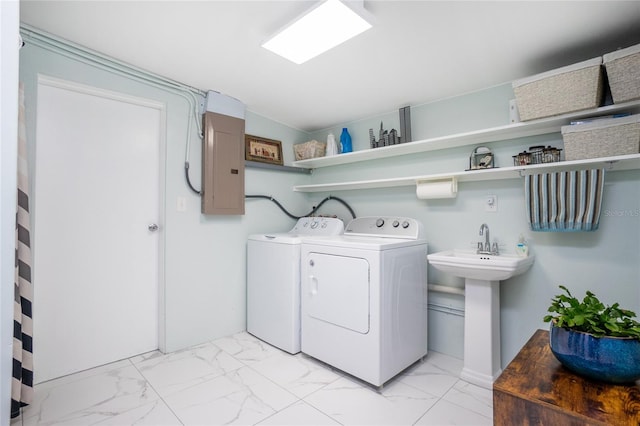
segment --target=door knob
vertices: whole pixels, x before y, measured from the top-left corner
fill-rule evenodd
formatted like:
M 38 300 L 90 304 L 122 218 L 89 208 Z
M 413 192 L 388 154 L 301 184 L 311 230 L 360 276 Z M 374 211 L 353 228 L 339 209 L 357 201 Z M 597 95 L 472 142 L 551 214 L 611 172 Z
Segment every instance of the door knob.
M 148 225 L 148 230 L 152 232 L 158 231 L 159 227 L 157 224 L 153 223 Z

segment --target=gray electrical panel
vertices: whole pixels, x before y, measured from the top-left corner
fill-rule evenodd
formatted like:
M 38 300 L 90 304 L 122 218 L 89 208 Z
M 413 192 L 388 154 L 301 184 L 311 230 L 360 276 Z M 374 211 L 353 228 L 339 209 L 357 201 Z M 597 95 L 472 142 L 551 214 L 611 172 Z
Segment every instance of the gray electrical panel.
M 245 211 L 244 170 L 244 143 L 245 119 L 208 111 L 203 114 L 203 125 L 204 135 L 202 149 L 202 177 L 201 208 L 202 214 L 221 215 L 243 215 Z

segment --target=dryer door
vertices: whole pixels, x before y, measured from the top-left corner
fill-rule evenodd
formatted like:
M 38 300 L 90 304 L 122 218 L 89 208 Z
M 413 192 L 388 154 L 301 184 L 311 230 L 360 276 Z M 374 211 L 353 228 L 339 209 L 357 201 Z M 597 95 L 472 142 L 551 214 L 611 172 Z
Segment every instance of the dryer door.
M 308 281 L 306 288 L 308 292 L 305 310 L 307 316 L 364 334 L 368 333 L 369 329 L 370 280 L 369 263 L 366 259 L 354 257 L 341 256 L 311 252 L 307 258 Z

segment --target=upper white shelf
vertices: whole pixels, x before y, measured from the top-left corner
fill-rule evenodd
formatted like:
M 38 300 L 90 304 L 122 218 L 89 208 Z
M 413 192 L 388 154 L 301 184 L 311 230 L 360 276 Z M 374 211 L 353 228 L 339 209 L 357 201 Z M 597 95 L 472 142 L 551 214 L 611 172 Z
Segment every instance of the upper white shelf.
M 455 178 L 459 182 L 480 181 L 517 178 L 528 174 L 594 168 L 604 168 L 610 170 L 625 170 L 640 169 L 640 154 L 627 155 L 581 160 L 567 161 L 521 166 L 477 170 L 396 178 L 317 184 L 293 186 L 294 191 L 301 192 L 318 192 L 397 187 L 415 185 L 419 182 Z
M 621 112 L 640 113 L 640 100 L 609 106 L 531 121 L 512 124 L 480 130 L 450 135 L 379 148 L 365 150 L 325 157 L 320 157 L 292 162 L 294 167 L 309 168 L 317 168 L 392 157 L 410 154 L 458 147 L 546 134 L 560 132 L 561 127 L 577 119 L 612 114 Z

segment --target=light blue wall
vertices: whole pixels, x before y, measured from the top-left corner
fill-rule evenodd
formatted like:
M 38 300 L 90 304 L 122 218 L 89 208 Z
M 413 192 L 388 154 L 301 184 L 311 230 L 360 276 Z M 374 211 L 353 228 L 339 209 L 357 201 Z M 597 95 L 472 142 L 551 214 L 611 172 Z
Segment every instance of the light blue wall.
M 294 221 L 280 212 L 276 205 L 267 200 L 247 200 L 245 216 L 205 216 L 200 213 L 200 198 L 188 189 L 184 177 L 184 167 L 188 104 L 181 96 L 105 71 L 27 43 L 20 53 L 20 80 L 25 83 L 28 134 L 32 171 L 35 164 L 35 137 L 38 73 L 167 103 L 167 133 L 164 196 L 164 233 L 165 257 L 161 263 L 164 269 L 166 305 L 166 350 L 171 351 L 243 330 L 246 322 L 245 299 L 246 238 L 250 233 L 284 231 L 293 227 Z M 266 170 L 246 169 L 246 194 L 266 194 L 274 197 L 295 214 L 300 215 L 309 211 L 314 201 L 291 191 L 292 185 L 308 183 L 309 176 Z M 292 144 L 308 140 L 306 134 L 266 119 L 248 111 L 246 119 L 246 133 L 283 141 L 284 159 L 292 161 Z M 200 189 L 200 142 L 193 127 L 191 145 L 190 174 L 195 187 Z M 185 197 L 187 201 L 187 212 L 178 212 L 176 206 L 178 197 Z M 38 248 L 34 246 L 34 261 L 37 262 Z M 36 199 L 32 211 L 38 209 Z M 37 299 L 34 305 L 37 314 Z M 37 287 L 37 275 L 34 280 Z
M 640 238 L 640 170 L 608 173 L 600 231 L 592 233 L 562 234 L 533 233 L 528 231 L 524 213 L 523 181 L 519 179 L 460 184 L 458 198 L 426 201 L 416 199 L 413 187 L 338 192 L 331 194 L 348 200 L 358 215 L 407 215 L 421 220 L 426 226 L 430 252 L 456 247 L 471 247 L 478 239 L 479 224 L 486 222 L 505 250 L 512 250 L 521 232 L 530 242 L 537 261 L 528 273 L 505 281 L 501 287 L 503 365 L 511 360 L 535 329 L 547 327 L 541 320 L 558 284 L 564 284 L 579 295 L 589 288 L 609 304 L 620 300 L 629 309 L 640 311 L 640 252 L 637 248 Z M 38 72 L 56 77 L 167 102 L 168 108 L 165 216 L 165 267 L 167 351 L 173 350 L 245 329 L 245 296 L 246 238 L 250 233 L 287 230 L 294 224 L 267 200 L 247 200 L 245 216 L 204 216 L 199 213 L 199 198 L 187 189 L 183 176 L 187 105 L 181 97 L 85 65 L 33 46 L 26 46 L 21 53 L 21 78 L 26 84 L 28 131 L 33 148 L 35 130 L 36 78 Z M 472 146 L 318 169 L 311 176 L 247 168 L 245 192 L 272 195 L 299 216 L 329 194 L 304 194 L 291 191 L 292 185 L 437 173 L 466 169 Z M 412 108 L 413 140 L 508 124 L 508 101 L 514 96 L 508 84 Z M 283 141 L 285 163 L 292 161 L 292 144 L 315 138 L 324 141 L 329 130 L 338 136 L 342 125 L 309 135 L 248 112 L 245 132 Z M 432 310 L 429 343 L 433 349 L 461 356 L 462 339 L 460 315 Z M 511 166 L 511 156 L 530 146 L 539 144 L 562 146 L 561 135 L 554 134 L 488 144 L 496 153 L 498 166 Z M 382 119 L 386 129 L 399 128 L 398 114 L 395 110 L 381 116 L 346 124 L 353 136 L 354 150 L 367 149 L 369 127 L 377 131 Z M 455 312 L 464 304 L 462 298 L 432 293 L 431 301 L 440 306 L 451 306 Z M 192 142 L 191 177 L 199 188 L 199 142 L 194 135 Z M 462 287 L 462 281 L 429 268 L 430 282 Z M 326 203 L 320 212 L 333 213 L 346 220 L 351 219 L 345 208 L 336 203 Z M 484 195 L 498 195 L 498 213 L 484 212 Z M 187 197 L 187 212 L 176 212 L 177 197 Z
M 542 320 L 551 299 L 558 291 L 558 285 L 563 284 L 579 296 L 589 289 L 607 303 L 620 302 L 629 309 L 640 312 L 640 170 L 607 173 L 600 230 L 590 233 L 536 233 L 529 231 L 525 217 L 523 179 L 460 183 L 457 199 L 417 200 L 414 187 L 345 191 L 333 194 L 349 200 L 358 215 L 406 215 L 421 220 L 426 227 L 430 253 L 451 248 L 475 248 L 481 223 L 485 222 L 491 227 L 491 237 L 499 239 L 503 250 L 512 251 L 521 233 L 529 241 L 537 259 L 529 272 L 501 283 L 502 358 L 504 366 L 511 360 L 536 329 L 548 327 Z M 507 84 L 453 98 L 411 108 L 413 140 L 417 140 L 509 124 L 509 101 L 513 96 L 511 85 Z M 413 176 L 465 170 L 472 146 L 316 169 L 311 183 L 334 182 L 391 177 Z M 431 348 L 461 356 L 462 324 L 458 316 L 430 311 L 430 319 L 439 323 L 430 325 L 429 343 Z M 385 129 L 399 128 L 398 112 L 394 111 L 382 116 L 345 124 L 313 134 L 316 140 L 325 140 L 329 130 L 337 135 L 342 126 L 349 127 L 355 150 L 368 149 L 368 129 L 373 127 L 375 135 L 382 119 Z M 498 166 L 512 166 L 512 156 L 534 145 L 552 145 L 562 149 L 563 145 L 560 133 L 487 144 L 496 154 Z M 463 281 L 428 267 L 429 283 L 463 287 Z M 431 301 L 461 309 L 463 299 L 430 292 Z M 498 212 L 484 212 L 484 197 L 490 194 L 498 195 Z

